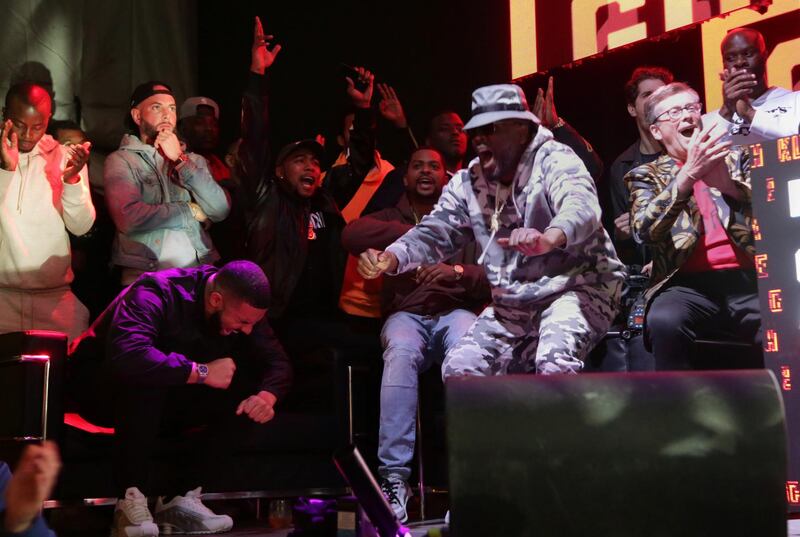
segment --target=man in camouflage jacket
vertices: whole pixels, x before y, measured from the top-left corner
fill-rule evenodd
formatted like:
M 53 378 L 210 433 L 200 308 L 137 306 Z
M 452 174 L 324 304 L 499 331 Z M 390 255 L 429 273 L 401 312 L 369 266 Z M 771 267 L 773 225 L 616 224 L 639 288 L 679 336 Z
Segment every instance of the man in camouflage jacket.
M 492 290 L 492 304 L 483 311 L 464 337 L 447 353 L 443 366 L 443 376 L 519 373 L 574 373 L 582 370 L 584 357 L 606 332 L 616 312 L 624 268 L 600 222 L 600 210 L 594 183 L 580 159 L 570 148 L 553 140 L 552 132 L 540 126 L 538 118 L 530 112 L 522 90 L 515 85 L 505 84 L 480 88 L 473 93 L 472 118 L 466 126 L 478 157 L 449 181 L 432 213 L 383 252 L 368 250 L 360 256 L 359 271 L 369 279 L 384 273 L 399 274 L 446 259 L 474 237 L 484 252 L 479 262 L 483 266 Z

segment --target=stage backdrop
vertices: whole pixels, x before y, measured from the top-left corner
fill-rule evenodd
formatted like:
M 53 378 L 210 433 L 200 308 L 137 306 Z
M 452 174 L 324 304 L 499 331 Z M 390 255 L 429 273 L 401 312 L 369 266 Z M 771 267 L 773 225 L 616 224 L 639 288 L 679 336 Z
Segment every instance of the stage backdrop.
M 800 377 L 800 270 L 800 136 L 794 136 L 750 146 L 754 156 L 752 170 L 754 221 L 753 228 L 757 252 L 755 260 L 758 277 L 764 344 L 765 363 L 778 377 L 784 397 L 789 447 L 788 479 L 786 485 L 787 501 L 792 511 L 800 511 Z
M 702 41 L 698 56 L 702 56 L 706 110 L 714 110 L 721 105 L 721 82 L 718 74 L 723 70 L 719 44 L 727 31 L 740 26 L 749 26 L 759 30 L 765 35 L 769 52 L 768 69 L 770 84 L 791 89 L 800 76 L 800 0 L 775 0 L 771 2 L 752 2 L 748 0 L 573 0 L 569 2 L 553 2 L 549 0 L 509 0 L 511 39 L 511 78 L 518 79 L 563 65 L 579 63 L 586 58 L 649 39 L 654 40 L 662 39 L 665 32 L 701 23 Z M 750 4 L 765 5 L 760 12 L 749 8 Z M 693 63 L 693 58 L 683 58 L 684 62 Z

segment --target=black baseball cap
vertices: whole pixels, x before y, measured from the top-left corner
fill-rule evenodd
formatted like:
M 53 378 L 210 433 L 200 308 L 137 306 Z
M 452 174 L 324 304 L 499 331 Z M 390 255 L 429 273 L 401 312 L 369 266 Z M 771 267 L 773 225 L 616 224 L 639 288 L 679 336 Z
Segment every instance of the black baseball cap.
M 324 149 L 316 140 L 310 139 L 305 139 L 303 140 L 295 141 L 285 145 L 278 153 L 275 162 L 276 166 L 281 165 L 286 158 L 298 150 L 303 149 L 308 149 L 321 161 L 324 156 Z
M 131 95 L 130 104 L 130 108 L 133 108 L 151 96 L 159 94 L 166 94 L 174 97 L 171 87 L 165 83 L 158 81 L 148 81 L 136 87 Z

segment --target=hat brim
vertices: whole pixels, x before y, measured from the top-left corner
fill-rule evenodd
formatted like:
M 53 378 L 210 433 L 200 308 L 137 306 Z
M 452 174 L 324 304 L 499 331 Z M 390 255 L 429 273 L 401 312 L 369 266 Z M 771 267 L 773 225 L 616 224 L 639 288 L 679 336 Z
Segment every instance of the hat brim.
M 324 156 L 324 148 L 315 140 L 307 139 L 290 143 L 284 146 L 279 152 L 274 165 L 281 165 L 289 156 L 298 151 L 304 149 L 308 149 L 320 160 L 322 160 Z
M 472 117 L 464 127 L 466 131 L 493 123 L 505 119 L 518 119 L 527 120 L 537 124 L 541 124 L 540 120 L 530 111 L 506 111 L 487 112 L 478 114 Z

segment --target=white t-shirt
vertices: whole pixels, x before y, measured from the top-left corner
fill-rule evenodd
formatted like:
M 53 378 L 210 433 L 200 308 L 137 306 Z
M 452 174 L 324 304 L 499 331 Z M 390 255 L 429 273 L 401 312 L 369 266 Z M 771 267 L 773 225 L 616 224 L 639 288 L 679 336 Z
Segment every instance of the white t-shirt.
M 703 123 L 705 127 L 711 122 L 717 123 L 726 127 L 735 145 L 751 144 L 797 134 L 800 130 L 800 91 L 793 92 L 784 88 L 772 87 L 752 102 L 752 106 L 756 111 L 752 124 L 747 124 L 745 120 L 734 112 L 732 122 L 728 122 L 719 113 L 719 109 L 708 113 L 703 116 Z

